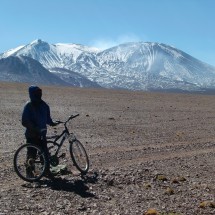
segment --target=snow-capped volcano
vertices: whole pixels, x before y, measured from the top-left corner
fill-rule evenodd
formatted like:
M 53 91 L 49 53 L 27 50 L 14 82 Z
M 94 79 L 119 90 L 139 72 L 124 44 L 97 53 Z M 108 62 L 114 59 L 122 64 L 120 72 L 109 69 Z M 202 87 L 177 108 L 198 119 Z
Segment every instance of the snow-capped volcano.
M 50 44 L 40 39 L 38 39 L 25 46 L 20 46 L 19 48 L 13 49 L 8 52 L 6 52 L 1 56 L 3 57 L 7 57 L 12 55 L 15 56 L 21 56 L 19 55 L 30 57 L 38 61 L 47 68 L 59 67 L 62 68 L 66 66 L 66 68 L 68 68 L 67 64 L 69 65 L 75 63 L 77 58 L 84 52 L 85 53 L 93 53 L 93 54 L 98 52 L 98 49 L 94 48 L 87 47 L 82 45 L 72 44 L 66 44 L 60 43 L 54 44 Z
M 215 68 L 198 60 L 187 54 L 179 50 L 165 44 L 140 42 L 138 43 L 128 43 L 117 46 L 99 53 L 98 52 L 97 59 L 101 67 L 108 71 L 111 77 L 115 77 L 114 82 L 109 81 L 116 86 L 120 86 L 123 87 L 125 79 L 126 83 L 131 88 L 141 89 L 162 88 L 168 89 L 172 88 L 203 87 L 213 87 L 215 83 Z
M 103 87 L 110 88 L 120 88 L 136 90 L 178 89 L 183 90 L 198 90 L 202 88 L 215 88 L 215 68 L 194 58 L 182 51 L 170 46 L 164 44 L 148 42 L 134 42 L 122 44 L 112 48 L 101 51 L 95 48 L 74 44 L 66 44 L 60 43 L 54 44 L 50 44 L 41 40 L 36 40 L 29 44 L 4 53 L 0 57 L 1 58 L 11 56 L 28 56 L 38 61 L 47 69 L 53 72 L 65 81 L 67 81 L 68 74 L 77 73 L 98 84 Z M 66 74 L 64 69 L 66 69 Z

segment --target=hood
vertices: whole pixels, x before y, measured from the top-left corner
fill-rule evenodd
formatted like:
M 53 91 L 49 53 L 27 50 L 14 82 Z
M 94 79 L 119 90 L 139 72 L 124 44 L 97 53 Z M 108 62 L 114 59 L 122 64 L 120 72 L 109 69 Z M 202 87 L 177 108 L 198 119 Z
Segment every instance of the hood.
M 29 89 L 29 95 L 31 102 L 39 103 L 41 101 L 42 95 L 42 90 L 37 86 L 30 86 Z

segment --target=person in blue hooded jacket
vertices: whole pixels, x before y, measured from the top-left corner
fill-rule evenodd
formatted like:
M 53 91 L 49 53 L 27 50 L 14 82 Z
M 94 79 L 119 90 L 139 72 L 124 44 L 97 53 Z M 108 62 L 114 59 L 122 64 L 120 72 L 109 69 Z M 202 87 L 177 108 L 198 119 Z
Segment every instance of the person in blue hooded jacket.
M 30 101 L 26 103 L 22 115 L 22 125 L 26 128 L 25 135 L 27 143 L 39 145 L 44 151 L 46 156 L 48 156 L 48 151 L 46 139 L 47 127 L 47 125 L 54 126 L 58 124 L 58 123 L 53 122 L 53 121 L 50 115 L 50 110 L 49 106 L 46 102 L 42 100 L 42 90 L 37 86 L 30 86 L 29 89 L 29 93 Z M 33 159 L 36 155 L 36 151 L 35 151 L 31 149 L 27 151 L 27 159 L 31 157 Z M 26 173 L 30 175 L 32 173 Z M 50 174 L 49 172 L 46 174 Z

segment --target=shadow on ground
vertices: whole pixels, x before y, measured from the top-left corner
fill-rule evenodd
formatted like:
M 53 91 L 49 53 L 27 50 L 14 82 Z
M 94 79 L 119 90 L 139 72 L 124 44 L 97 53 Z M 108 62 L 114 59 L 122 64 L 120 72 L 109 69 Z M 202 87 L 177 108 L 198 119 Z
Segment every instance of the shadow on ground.
M 84 198 L 96 198 L 96 196 L 92 193 L 89 190 L 88 184 L 92 183 L 95 184 L 98 180 L 98 176 L 97 172 L 95 172 L 91 175 L 82 175 L 80 179 L 75 179 L 69 180 L 64 178 L 58 177 L 52 178 L 54 179 L 49 179 L 41 180 L 40 182 L 36 182 L 36 184 L 32 183 L 25 184 L 23 185 L 24 187 L 33 188 L 38 188 L 45 187 L 49 188 L 53 190 L 63 191 L 76 193 L 77 194 Z

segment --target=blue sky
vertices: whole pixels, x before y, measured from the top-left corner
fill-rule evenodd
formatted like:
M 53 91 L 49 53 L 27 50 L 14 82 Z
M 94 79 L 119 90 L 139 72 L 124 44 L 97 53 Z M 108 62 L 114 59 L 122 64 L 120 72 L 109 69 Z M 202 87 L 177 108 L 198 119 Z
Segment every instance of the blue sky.
M 22 45 L 26 45 L 36 39 L 41 39 L 50 43 L 75 43 L 102 48 L 107 48 L 124 42 L 141 41 L 158 42 L 167 44 L 179 49 L 205 62 L 215 66 L 215 0 L 0 0 L 0 18 L 1 22 L 0 33 L 0 53 L 12 48 Z

